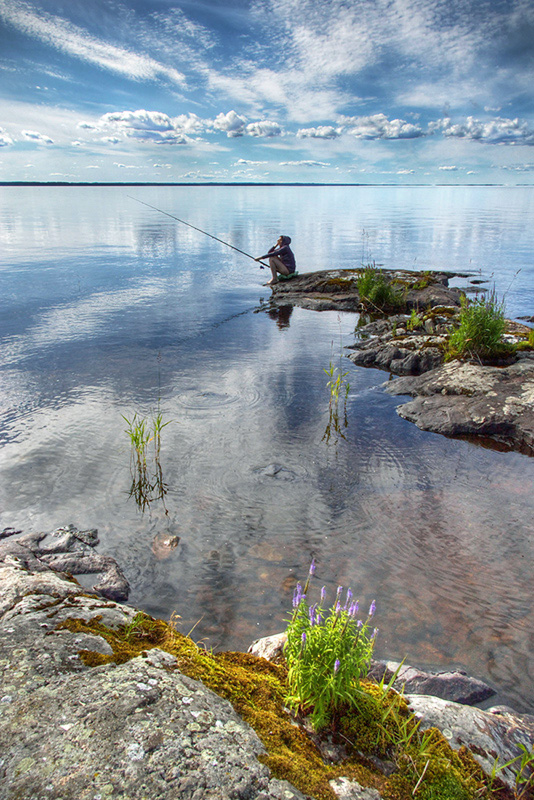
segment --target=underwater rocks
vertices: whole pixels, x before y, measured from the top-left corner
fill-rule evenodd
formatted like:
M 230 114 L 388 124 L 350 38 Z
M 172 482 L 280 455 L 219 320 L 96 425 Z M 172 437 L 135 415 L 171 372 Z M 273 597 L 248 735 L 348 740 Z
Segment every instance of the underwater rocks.
M 397 413 L 403 418 L 416 424 L 419 428 L 450 436 L 475 435 L 481 437 L 488 437 L 512 449 L 532 455 L 534 451 L 534 359 L 530 353 L 519 353 L 517 362 L 503 368 L 454 361 L 419 376 L 397 378 L 385 384 L 385 390 L 392 395 L 412 395 L 415 399 L 398 406 Z
M 361 276 L 363 269 L 334 269 L 302 274 L 272 285 L 271 307 L 293 305 L 312 310 L 361 311 L 361 301 L 358 291 L 358 280 Z M 380 275 L 388 282 L 392 283 L 402 295 L 402 309 L 407 310 L 446 305 L 460 306 L 460 290 L 448 286 L 449 279 L 456 277 L 468 277 L 466 273 L 443 272 L 430 272 L 424 273 L 405 270 L 380 270 Z
M 97 574 L 100 578 L 93 584 L 92 589 L 107 599 L 122 601 L 127 600 L 129 593 L 129 584 L 114 558 L 96 553 L 94 549 L 99 541 L 96 529 L 79 531 L 72 524 L 55 530 L 49 533 L 33 533 L 9 539 L 22 532 L 8 528 L 3 531 L 4 538 L 0 543 L 0 563 L 8 556 L 24 567 L 35 572 L 42 572 L 50 569 L 72 575 L 82 575 Z
M 102 636 L 73 631 L 72 621 L 98 621 L 112 630 L 131 624 L 137 613 L 133 608 L 86 594 L 81 587 L 35 558 L 32 569 L 15 554 L 5 553 L 0 564 L 0 669 L 2 688 L 0 695 L 0 799 L 33 800 L 44 797 L 77 800 L 112 797 L 133 800 L 151 798 L 161 800 L 247 800 L 305 800 L 301 793 L 285 781 L 276 780 L 258 759 L 265 751 L 256 733 L 236 714 L 230 703 L 178 671 L 175 656 L 155 648 L 123 664 L 107 663 L 88 668 L 79 656 L 80 651 L 109 654 L 112 649 Z M 69 620 L 69 628 L 60 627 Z

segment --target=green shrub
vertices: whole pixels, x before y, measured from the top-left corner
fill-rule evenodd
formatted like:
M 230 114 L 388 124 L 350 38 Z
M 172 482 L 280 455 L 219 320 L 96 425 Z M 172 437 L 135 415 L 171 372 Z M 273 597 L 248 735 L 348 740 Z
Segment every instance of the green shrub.
M 382 311 L 397 308 L 402 305 L 403 301 L 402 294 L 394 288 L 386 279 L 381 270 L 368 264 L 363 270 L 357 281 L 357 287 L 361 304 L 368 310 Z
M 509 356 L 514 350 L 513 345 L 502 340 L 506 325 L 504 314 L 504 302 L 499 302 L 494 291 L 486 296 L 470 301 L 463 297 L 459 326 L 449 338 L 447 358 L 476 358 L 482 361 L 489 361 Z

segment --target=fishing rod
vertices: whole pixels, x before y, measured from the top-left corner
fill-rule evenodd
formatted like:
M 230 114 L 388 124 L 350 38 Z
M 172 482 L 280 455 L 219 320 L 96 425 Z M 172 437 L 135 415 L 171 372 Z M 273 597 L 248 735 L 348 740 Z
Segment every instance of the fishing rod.
M 229 243 L 173 215 L 165 211 L 132 196 L 128 195 L 129 198 L 163 214 L 195 230 L 200 232 L 221 243 L 231 248 L 253 260 L 260 265 L 260 269 L 263 269 L 269 266 L 261 261 L 259 261 L 251 255 Z

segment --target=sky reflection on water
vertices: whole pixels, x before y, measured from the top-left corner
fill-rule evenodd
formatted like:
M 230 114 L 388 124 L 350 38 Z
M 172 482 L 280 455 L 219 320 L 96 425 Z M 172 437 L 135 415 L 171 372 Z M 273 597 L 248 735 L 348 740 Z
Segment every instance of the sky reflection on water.
M 531 575 L 534 461 L 517 453 L 498 453 L 421 431 L 395 415 L 397 402 L 379 389 L 388 373 L 342 365 L 349 370 L 346 440 L 324 443 L 329 397 L 324 370 L 354 339 L 355 316 L 296 310 L 269 316 L 263 309 L 265 272 L 227 248 L 124 197 L 133 189 L 3 189 L 1 194 L 3 253 L 0 269 L 0 351 L 2 418 L 0 429 L 0 525 L 39 531 L 67 523 L 99 528 L 103 550 L 116 556 L 132 585 L 131 601 L 156 615 L 182 614 L 185 632 L 200 619 L 196 632 L 215 647 L 246 648 L 253 638 L 282 629 L 296 578 L 304 576 L 312 556 L 318 560 L 317 585 L 349 584 L 364 603 L 377 599 L 380 654 L 444 668 L 454 664 L 494 683 L 517 707 L 534 708 Z M 368 256 L 387 266 L 484 270 L 504 292 L 520 268 L 506 299 L 510 314 L 534 313 L 532 189 L 483 189 L 206 188 L 136 189 L 134 193 L 255 255 L 283 231 L 293 235 L 300 270 L 357 265 Z M 161 457 L 169 515 L 155 502 L 143 515 L 128 497 L 130 448 L 121 414 L 150 413 L 159 401 L 169 425 L 163 432 Z M 181 537 L 176 549 L 161 548 L 162 534 Z

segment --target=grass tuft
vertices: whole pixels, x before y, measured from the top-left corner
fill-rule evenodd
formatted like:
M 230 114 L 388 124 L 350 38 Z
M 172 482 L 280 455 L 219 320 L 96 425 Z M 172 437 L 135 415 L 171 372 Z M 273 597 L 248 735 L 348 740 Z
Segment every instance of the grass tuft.
M 361 303 L 365 310 L 382 312 L 397 309 L 403 305 L 404 301 L 402 293 L 395 289 L 387 280 L 380 269 L 379 270 L 374 264 L 365 266 L 357 281 L 357 288 Z
M 482 362 L 490 362 L 509 357 L 515 352 L 514 346 L 503 339 L 506 325 L 504 313 L 504 302 L 498 301 L 497 294 L 493 291 L 486 296 L 469 301 L 463 296 L 459 327 L 450 335 L 446 360 L 474 358 Z

